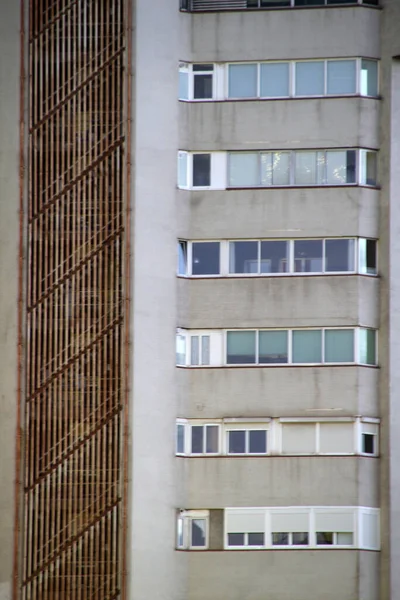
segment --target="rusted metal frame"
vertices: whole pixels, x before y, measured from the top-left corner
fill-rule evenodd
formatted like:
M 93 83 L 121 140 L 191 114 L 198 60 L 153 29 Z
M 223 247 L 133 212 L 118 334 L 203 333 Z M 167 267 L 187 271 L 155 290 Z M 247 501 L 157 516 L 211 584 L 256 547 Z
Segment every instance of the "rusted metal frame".
M 122 558 L 121 600 L 127 600 L 128 544 L 128 537 L 129 529 L 128 524 L 129 464 L 129 439 L 130 371 L 131 335 L 130 331 L 131 321 L 131 224 L 132 212 L 131 206 L 132 182 L 132 150 L 131 146 L 133 141 L 132 128 L 132 114 L 133 108 L 132 97 L 133 41 L 133 16 L 133 0 L 126 0 L 127 6 L 122 7 L 127 21 L 125 30 L 127 51 L 126 88 L 126 163 L 125 218 L 125 259 L 124 263 L 125 269 L 124 277 L 125 285 L 125 303 L 124 370 L 124 387 L 123 440 L 123 483 L 122 516 L 121 522 L 122 526 Z
M 24 318 L 23 314 L 24 296 L 24 239 L 25 211 L 24 207 L 25 197 L 25 88 L 26 75 L 25 66 L 25 59 L 26 55 L 25 48 L 26 39 L 25 34 L 25 1 L 21 0 L 20 9 L 20 81 L 19 92 L 20 96 L 19 115 L 19 246 L 18 283 L 17 344 L 17 359 L 16 412 L 15 464 L 14 499 L 14 524 L 13 547 L 13 571 L 12 594 L 13 600 L 17 600 L 19 593 L 19 552 L 21 532 L 20 497 L 21 491 L 22 457 L 21 445 L 22 441 L 22 431 L 21 427 L 23 360 L 23 332 Z

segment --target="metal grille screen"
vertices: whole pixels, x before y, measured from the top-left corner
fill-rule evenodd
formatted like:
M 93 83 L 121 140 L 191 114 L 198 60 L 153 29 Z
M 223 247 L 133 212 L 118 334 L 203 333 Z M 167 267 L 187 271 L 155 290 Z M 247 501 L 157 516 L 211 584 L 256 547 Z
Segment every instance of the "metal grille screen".
M 27 342 L 24 447 L 24 498 L 22 580 L 22 594 L 25 599 L 111 600 L 119 596 L 121 585 L 122 441 L 124 308 L 123 295 L 124 178 L 123 63 L 125 56 L 124 0 L 37 0 L 29 3 L 29 137 L 26 335 Z

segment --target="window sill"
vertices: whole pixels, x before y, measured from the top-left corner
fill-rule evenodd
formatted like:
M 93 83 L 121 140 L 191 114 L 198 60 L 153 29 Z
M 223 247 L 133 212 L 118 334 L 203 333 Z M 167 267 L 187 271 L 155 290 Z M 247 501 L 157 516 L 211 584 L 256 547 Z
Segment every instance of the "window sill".
M 186 280 L 201 280 L 208 279 L 206 280 L 225 279 L 261 279 L 292 278 L 297 277 L 301 278 L 308 277 L 315 278 L 324 277 L 355 277 L 353 276 L 378 279 L 381 277 L 377 274 L 359 273 L 346 271 L 344 272 L 306 273 L 273 273 L 251 274 L 222 274 L 214 275 L 210 274 L 204 275 L 187 275 L 177 274 L 178 278 Z

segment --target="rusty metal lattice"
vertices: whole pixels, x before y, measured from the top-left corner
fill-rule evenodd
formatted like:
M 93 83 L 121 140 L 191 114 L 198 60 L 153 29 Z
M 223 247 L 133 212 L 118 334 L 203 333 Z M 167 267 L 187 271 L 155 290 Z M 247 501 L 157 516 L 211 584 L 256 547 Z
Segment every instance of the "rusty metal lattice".
M 29 11 L 29 195 L 27 220 L 28 260 L 26 314 L 26 375 L 23 484 L 24 494 L 22 581 L 22 597 L 27 600 L 97 600 L 118 598 L 121 591 L 122 446 L 124 311 L 123 291 L 124 181 L 124 106 L 125 0 L 31 0 Z

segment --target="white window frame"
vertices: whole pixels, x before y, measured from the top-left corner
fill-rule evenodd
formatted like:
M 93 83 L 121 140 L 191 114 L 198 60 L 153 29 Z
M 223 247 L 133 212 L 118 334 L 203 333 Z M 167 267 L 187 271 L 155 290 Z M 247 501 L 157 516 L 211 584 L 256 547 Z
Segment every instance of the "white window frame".
M 224 444 L 223 448 L 224 452 L 227 456 L 266 456 L 271 454 L 270 448 L 271 444 L 270 437 L 270 426 L 266 423 L 254 423 L 250 424 L 240 423 L 230 423 L 225 425 L 223 434 Z M 264 431 L 266 435 L 266 452 L 256 453 L 249 451 L 250 443 L 250 431 Z M 233 453 L 229 452 L 229 434 L 235 431 L 245 431 L 245 451 L 242 453 Z
M 226 189 L 226 169 L 227 153 L 224 151 L 195 151 L 178 150 L 178 165 L 177 169 L 178 173 L 177 184 L 178 189 L 183 189 L 197 191 Z M 210 155 L 210 185 L 206 186 L 193 186 L 193 157 L 196 155 Z M 180 168 L 179 161 L 183 159 L 186 155 L 186 183 L 180 182 Z
M 224 89 L 225 69 L 225 65 L 211 62 L 196 63 L 182 62 L 179 65 L 179 72 L 184 72 L 188 74 L 188 98 L 179 98 L 179 101 L 186 102 L 212 102 L 218 100 L 224 100 Z M 212 75 L 212 98 L 194 98 L 194 80 L 197 75 Z M 193 67 L 200 64 L 213 66 L 213 70 L 205 71 L 194 71 Z
M 380 543 L 375 546 L 362 546 L 363 534 L 362 514 L 375 515 L 378 535 L 380 538 L 379 525 L 380 509 L 360 506 L 287 506 L 285 507 L 249 507 L 245 508 L 229 507 L 224 509 L 224 550 L 236 550 L 269 549 L 278 551 L 291 549 L 296 550 L 302 550 L 319 549 L 328 551 L 332 549 L 337 550 L 353 550 L 366 549 L 380 551 Z M 259 512 L 265 510 L 264 547 L 255 547 L 246 545 L 234 546 L 228 546 L 228 532 L 228 521 L 229 511 L 242 512 L 249 515 L 255 511 Z M 277 545 L 272 545 L 272 528 L 271 517 L 275 514 L 285 515 L 289 516 L 293 514 L 306 514 L 308 525 L 307 530 L 303 532 L 308 534 L 308 545 L 295 545 L 291 544 Z M 327 513 L 339 515 L 352 513 L 352 530 L 344 532 L 339 529 L 334 532 L 328 532 L 333 534 L 333 544 L 317 544 L 316 515 L 323 513 Z M 353 537 L 353 544 L 337 544 L 337 533 L 351 533 Z M 289 534 L 289 543 L 292 531 L 280 531 Z
M 318 238 L 308 237 L 303 238 L 237 239 L 224 240 L 210 239 L 188 240 L 178 239 L 178 247 L 177 276 L 181 277 L 200 278 L 214 278 L 229 277 L 233 278 L 276 277 L 313 277 L 337 275 L 362 275 L 370 277 L 377 277 L 378 273 L 378 241 L 372 238 L 342 237 L 344 238 Z M 323 247 L 323 255 L 322 259 L 323 271 L 295 271 L 294 256 L 295 243 L 299 241 L 315 241 L 322 241 Z M 240 273 L 230 272 L 230 245 L 237 242 L 258 242 L 257 273 Z M 326 243 L 334 240 L 345 240 L 354 242 L 354 268 L 346 271 L 328 271 L 326 268 Z M 193 244 L 201 244 L 203 243 L 219 243 L 220 268 L 219 273 L 197 274 L 193 274 Z M 280 272 L 261 272 L 261 244 L 264 242 L 286 242 L 288 245 L 288 253 L 287 270 Z M 361 262 L 361 242 L 367 241 L 375 242 L 376 252 L 376 261 L 377 267 L 375 272 L 368 273 L 363 270 Z M 184 245 L 186 262 L 185 267 L 185 273 L 179 273 L 179 245 Z
M 176 545 L 178 549 L 194 550 L 199 551 L 207 550 L 209 546 L 209 510 L 179 510 L 176 521 L 178 530 L 178 523 L 180 519 L 182 520 L 183 534 L 183 545 L 178 545 L 178 534 Z M 192 546 L 191 523 L 196 520 L 205 520 L 205 546 Z
M 191 420 L 191 421 L 187 423 L 188 439 L 188 456 L 198 457 L 199 456 L 214 456 L 222 454 L 221 449 L 221 427 L 219 423 L 215 422 L 206 421 L 202 422 L 196 422 L 195 420 Z M 207 436 L 207 427 L 217 427 L 218 433 L 218 450 L 215 452 L 206 452 Z M 198 453 L 194 453 L 192 450 L 192 427 L 203 427 L 203 445 L 202 452 Z

